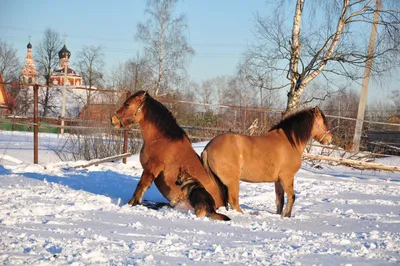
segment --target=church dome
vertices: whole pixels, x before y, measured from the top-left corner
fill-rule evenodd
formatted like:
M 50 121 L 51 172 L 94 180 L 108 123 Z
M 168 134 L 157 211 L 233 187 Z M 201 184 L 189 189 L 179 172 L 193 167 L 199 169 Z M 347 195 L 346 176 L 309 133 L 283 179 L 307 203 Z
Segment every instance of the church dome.
M 59 58 L 61 59 L 67 57 L 69 59 L 71 54 L 69 50 L 67 49 L 65 43 L 63 47 L 61 50 L 60 50 L 58 54 L 59 54 Z
M 31 49 L 32 47 L 31 43 L 29 42 L 27 46 L 28 49 Z

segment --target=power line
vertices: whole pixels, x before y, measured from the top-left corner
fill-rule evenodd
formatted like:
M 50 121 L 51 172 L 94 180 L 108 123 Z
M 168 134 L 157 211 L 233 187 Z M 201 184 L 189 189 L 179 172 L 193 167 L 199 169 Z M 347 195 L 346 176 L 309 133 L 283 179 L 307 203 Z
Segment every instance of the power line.
M 220 53 L 203 53 L 199 52 L 201 53 L 195 53 L 194 57 L 195 55 L 196 57 L 225 58 L 241 58 L 243 54 L 236 54 L 228 53 L 224 54 Z M 116 48 L 103 45 L 102 48 L 105 51 L 121 53 L 128 54 L 136 53 L 139 51 L 136 49 Z M 26 42 L 26 38 L 18 37 L 7 37 L 7 36 L 3 39 L 10 40 L 11 40 L 19 42 Z M 84 45 L 77 45 L 69 43 L 68 46 L 71 47 L 82 48 L 86 46 Z M 70 36 L 72 35 L 67 35 Z
M 142 43 L 139 41 L 135 40 L 135 38 L 130 39 L 124 38 L 109 38 L 97 36 L 85 35 L 80 35 L 70 34 L 67 36 L 76 39 L 86 39 L 98 41 L 120 42 L 125 42 Z M 210 47 L 219 47 L 223 48 L 230 47 L 247 47 L 247 44 L 222 43 L 193 43 L 192 46 L 196 46 L 203 47 L 203 46 Z M 25 30 L 41 33 L 43 34 L 45 32 L 42 30 L 32 29 L 28 28 L 14 27 L 10 26 L 0 25 L 0 29 L 1 28 L 16 30 L 21 30 L 25 31 Z

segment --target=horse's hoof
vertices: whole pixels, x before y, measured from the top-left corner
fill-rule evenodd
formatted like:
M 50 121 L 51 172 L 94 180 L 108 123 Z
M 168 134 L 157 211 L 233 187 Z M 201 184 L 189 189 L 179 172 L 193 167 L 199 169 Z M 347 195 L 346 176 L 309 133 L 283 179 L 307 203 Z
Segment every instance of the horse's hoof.
M 235 210 L 243 214 L 244 214 L 243 210 L 239 207 L 233 209 L 235 209 Z
M 132 199 L 127 203 L 132 206 L 141 205 L 141 201 L 140 201 L 136 199 Z
M 291 214 L 284 214 L 280 217 L 285 218 L 290 218 L 291 216 Z

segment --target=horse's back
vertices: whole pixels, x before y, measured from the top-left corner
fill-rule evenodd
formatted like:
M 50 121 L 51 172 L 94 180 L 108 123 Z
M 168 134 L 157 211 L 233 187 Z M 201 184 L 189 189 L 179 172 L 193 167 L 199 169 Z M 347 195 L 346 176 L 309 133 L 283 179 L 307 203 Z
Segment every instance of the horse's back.
M 285 136 L 278 130 L 273 132 L 269 132 L 264 136 L 250 136 L 231 133 L 227 133 L 220 135 L 215 138 L 206 146 L 205 151 L 207 155 L 208 164 L 210 168 L 225 184 L 229 183 L 231 179 L 235 180 L 239 178 L 244 181 L 251 182 L 273 182 L 277 181 L 280 174 L 284 171 L 294 171 L 299 165 L 298 159 L 292 158 L 293 149 L 287 141 Z
M 225 165 L 233 164 L 238 165 L 242 153 L 243 139 L 242 141 L 243 136 L 239 134 L 231 133 L 226 133 L 219 135 L 210 141 L 206 146 L 203 153 L 206 152 L 209 160 L 211 160 L 211 163 L 214 164 L 224 162 Z
M 237 182 L 242 176 L 243 167 L 248 159 L 248 150 L 251 150 L 252 142 L 248 136 L 232 133 L 224 133 L 211 140 L 205 148 L 202 154 L 203 165 L 207 168 L 222 181 L 225 185 L 229 186 L 233 182 Z

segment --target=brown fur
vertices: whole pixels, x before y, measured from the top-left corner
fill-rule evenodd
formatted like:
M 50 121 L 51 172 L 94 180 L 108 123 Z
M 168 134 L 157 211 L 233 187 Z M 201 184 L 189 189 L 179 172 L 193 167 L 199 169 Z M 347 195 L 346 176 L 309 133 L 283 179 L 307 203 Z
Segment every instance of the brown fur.
M 140 128 L 143 140 L 143 145 L 140 154 L 140 161 L 143 168 L 143 172 L 139 182 L 131 199 L 128 203 L 131 205 L 141 204 L 144 193 L 152 183 L 153 181 L 164 197 L 169 200 L 171 205 L 173 206 L 182 201 L 186 202 L 186 198 L 181 190 L 175 183 L 179 168 L 190 169 L 192 173 L 212 196 L 214 199 L 217 207 L 224 206 L 227 204 L 224 189 L 220 182 L 209 176 L 203 167 L 200 160 L 184 130 L 179 126 L 171 113 L 167 108 L 144 91 L 138 91 L 129 97 L 119 109 L 114 114 L 111 118 L 111 123 L 117 128 L 127 127 L 136 122 Z
M 187 171 L 182 171 L 180 167 L 176 183 L 176 185 L 180 186 L 190 204 L 194 209 L 196 216 L 201 218 L 206 216 L 211 218 L 215 220 L 228 221 L 232 219 L 223 214 L 217 213 L 214 199 L 212 197 L 198 180 L 191 176 L 189 174 Z
M 218 136 L 208 143 L 201 155 L 203 165 L 210 175 L 212 175 L 219 179 L 228 189 L 228 201 L 233 209 L 242 212 L 239 206 L 239 180 L 250 182 L 274 182 L 275 186 L 277 213 L 285 217 L 290 217 L 295 197 L 293 185 L 294 183 L 294 176 L 301 166 L 303 152 L 309 139 L 312 138 L 324 144 L 330 143 L 332 136 L 327 125 L 326 119 L 321 110 L 317 107 L 315 108 L 309 108 L 289 116 L 276 125 L 264 136 L 249 136 L 230 133 L 226 133 Z M 284 191 L 287 195 L 287 204 L 283 214 L 284 198 Z

